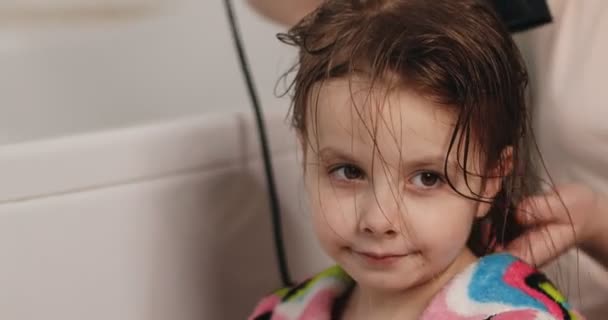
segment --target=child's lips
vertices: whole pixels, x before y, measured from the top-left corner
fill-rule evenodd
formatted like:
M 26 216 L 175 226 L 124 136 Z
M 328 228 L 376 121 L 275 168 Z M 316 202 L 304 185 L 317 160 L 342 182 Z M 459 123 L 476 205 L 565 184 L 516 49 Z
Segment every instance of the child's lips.
M 383 253 L 374 252 L 358 251 L 352 251 L 361 258 L 367 263 L 374 265 L 389 265 L 393 264 L 397 262 L 402 258 L 407 257 L 407 254 Z

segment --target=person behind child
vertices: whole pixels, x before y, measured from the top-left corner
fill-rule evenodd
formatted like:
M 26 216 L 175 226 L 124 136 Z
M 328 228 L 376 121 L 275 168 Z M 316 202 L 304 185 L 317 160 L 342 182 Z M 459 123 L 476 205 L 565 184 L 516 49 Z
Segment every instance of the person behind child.
M 535 151 L 530 148 L 529 119 L 524 96 L 527 74 L 518 50 L 505 27 L 484 0 L 437 1 L 415 0 L 336 1 L 328 0 L 281 37 L 284 42 L 297 46 L 300 50 L 293 86 L 292 122 L 303 149 L 303 169 L 315 232 L 324 251 L 338 264 L 295 287 L 282 289 L 263 299 L 249 319 L 425 319 L 581 319 L 547 278 L 529 265 L 506 253 L 492 254 L 498 248 L 504 248 L 521 234 L 523 228 L 514 217 L 516 203 L 533 193 L 539 181 L 534 175 Z

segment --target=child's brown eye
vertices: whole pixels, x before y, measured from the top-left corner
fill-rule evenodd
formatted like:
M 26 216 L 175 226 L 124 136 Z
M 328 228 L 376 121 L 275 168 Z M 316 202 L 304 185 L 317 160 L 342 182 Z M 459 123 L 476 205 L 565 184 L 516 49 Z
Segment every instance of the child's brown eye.
M 411 180 L 412 183 L 418 187 L 426 189 L 434 188 L 439 186 L 443 181 L 440 175 L 436 173 L 428 171 L 424 171 L 426 172 L 421 172 L 415 175 Z
M 343 165 L 336 167 L 331 170 L 330 173 L 332 175 L 336 178 L 342 180 L 358 180 L 363 178 L 364 174 L 358 167 L 351 165 Z

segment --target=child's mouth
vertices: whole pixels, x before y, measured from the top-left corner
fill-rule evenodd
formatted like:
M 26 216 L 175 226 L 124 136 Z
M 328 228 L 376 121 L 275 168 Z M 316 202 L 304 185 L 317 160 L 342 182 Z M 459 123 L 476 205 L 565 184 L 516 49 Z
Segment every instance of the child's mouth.
M 367 264 L 375 266 L 388 266 L 396 263 L 402 258 L 407 256 L 407 254 L 380 253 L 369 252 L 359 251 L 353 251 L 354 254 L 361 259 Z

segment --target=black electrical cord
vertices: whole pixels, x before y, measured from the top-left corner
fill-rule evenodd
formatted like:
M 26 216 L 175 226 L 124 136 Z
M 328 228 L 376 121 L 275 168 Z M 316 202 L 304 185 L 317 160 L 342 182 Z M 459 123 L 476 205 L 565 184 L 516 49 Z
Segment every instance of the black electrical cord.
M 231 29 L 233 41 L 237 52 L 240 66 L 244 77 L 251 102 L 254 110 L 263 158 L 265 172 L 271 210 L 271 217 L 276 256 L 281 279 L 284 286 L 291 286 L 292 284 L 289 273 L 282 234 L 282 227 L 279 201 L 274 180 L 272 165 L 265 128 L 259 101 L 247 61 L 232 5 L 231 0 L 224 0 L 225 7 Z

